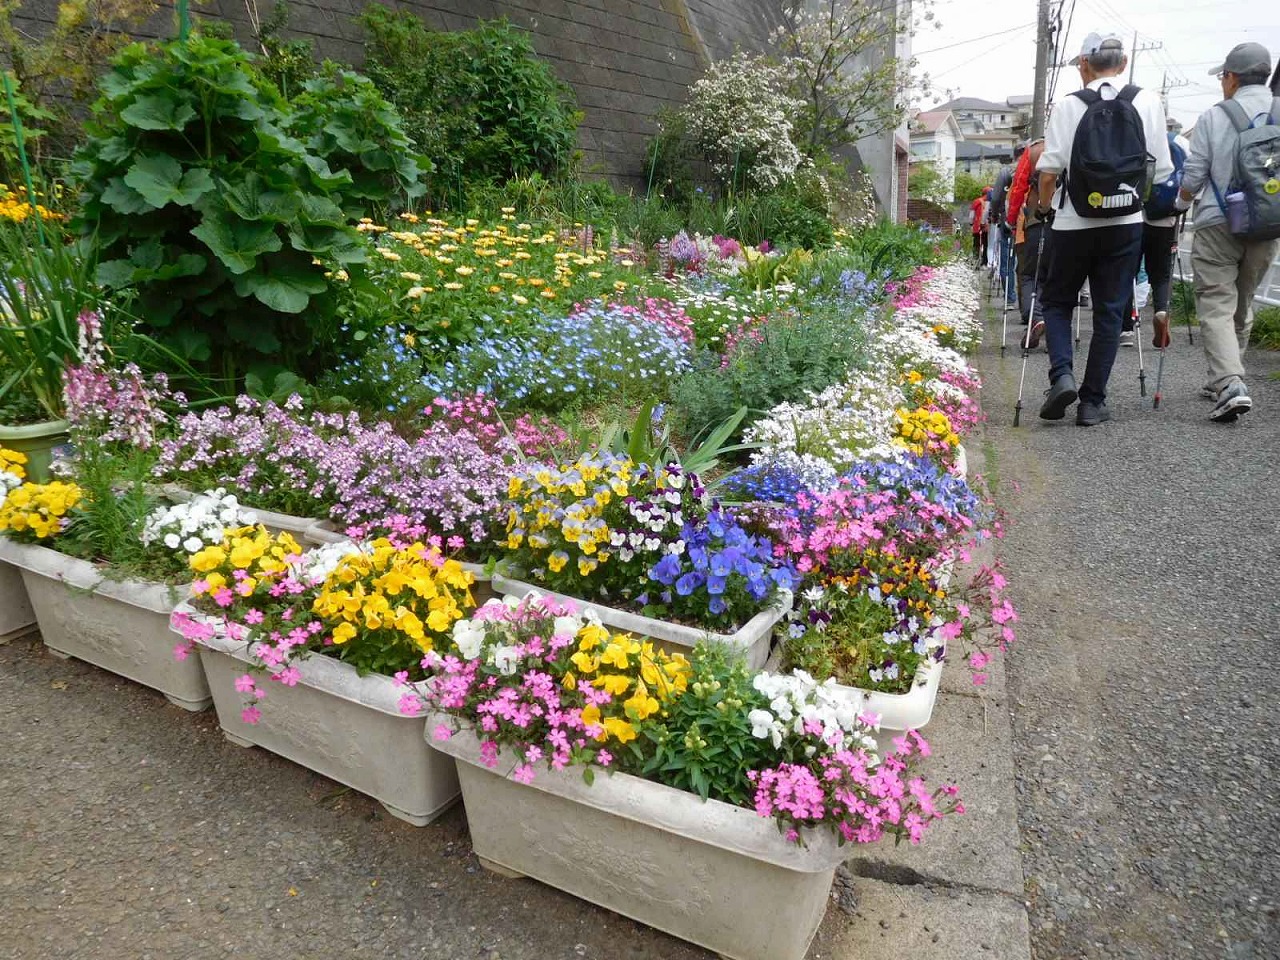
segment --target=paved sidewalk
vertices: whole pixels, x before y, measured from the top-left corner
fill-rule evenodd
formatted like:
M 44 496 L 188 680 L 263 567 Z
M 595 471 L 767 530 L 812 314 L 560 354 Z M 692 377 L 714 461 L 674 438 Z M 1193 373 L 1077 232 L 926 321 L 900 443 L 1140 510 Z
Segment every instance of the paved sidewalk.
M 1280 959 L 1280 732 L 1280 685 L 1273 664 L 1280 639 L 1280 499 L 1280 384 L 1267 376 L 1280 370 L 1280 354 L 1252 351 L 1246 361 L 1255 410 L 1227 427 L 1206 420 L 1212 404 L 1195 396 L 1206 371 L 1200 337 L 1190 347 L 1185 326 L 1176 329 L 1166 361 L 1161 409 L 1139 396 L 1137 350 L 1122 348 L 1110 386 L 1114 422 L 1087 429 L 1037 419 L 1049 365 L 1041 352 L 1028 362 L 1022 427 L 1011 427 L 1020 363 L 1016 349 L 999 359 L 999 313 L 988 324 L 982 363 L 989 471 L 1011 523 L 1002 550 L 1020 620 L 1020 641 L 1008 660 L 1018 806 L 1036 960 L 1218 960 Z M 1143 326 L 1148 392 L 1154 393 L 1158 357 Z M 1085 313 L 1081 347 L 1087 350 L 1090 320 Z M 1011 327 L 1011 348 L 1022 328 Z

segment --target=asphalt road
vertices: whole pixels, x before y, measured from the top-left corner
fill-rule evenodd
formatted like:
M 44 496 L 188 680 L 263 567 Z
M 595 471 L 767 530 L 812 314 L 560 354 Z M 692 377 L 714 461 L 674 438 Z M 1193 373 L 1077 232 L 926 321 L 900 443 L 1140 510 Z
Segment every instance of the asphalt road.
M 1280 644 L 1280 498 L 1280 384 L 1266 376 L 1280 370 L 1280 354 L 1252 352 L 1247 362 L 1255 410 L 1231 427 L 1208 422 L 1210 403 L 1195 395 L 1205 376 L 1201 344 L 1190 347 L 1183 327 L 1166 357 L 1160 410 L 1139 396 L 1137 350 L 1122 349 L 1110 385 L 1114 422 L 1091 428 L 1041 422 L 1036 415 L 1047 380 L 1047 356 L 1038 352 L 1029 359 L 1021 428 L 1012 425 L 1020 362 L 1016 349 L 1001 358 L 999 312 L 988 325 L 981 363 L 985 377 L 986 445 L 999 500 L 1011 520 L 1002 552 L 1021 617 L 1020 640 L 1009 661 L 1019 813 L 1036 960 L 1219 958 L 1250 960 L 1280 957 L 1280 684 L 1273 664 Z M 1157 353 L 1144 349 L 1148 390 L 1154 393 Z M 1085 314 L 1081 346 L 1087 349 L 1090 322 Z

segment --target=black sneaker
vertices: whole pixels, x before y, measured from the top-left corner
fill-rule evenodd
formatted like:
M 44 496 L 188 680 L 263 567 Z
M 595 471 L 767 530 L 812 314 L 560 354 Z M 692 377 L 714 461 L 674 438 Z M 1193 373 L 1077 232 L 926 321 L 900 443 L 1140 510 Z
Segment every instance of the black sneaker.
M 1088 401 L 1082 401 L 1078 408 L 1076 422 L 1078 426 L 1094 426 L 1110 420 L 1112 415 L 1104 402 L 1096 404 Z
M 1076 401 L 1078 395 L 1074 379 L 1071 374 L 1063 374 L 1057 378 L 1046 392 L 1046 398 L 1040 410 L 1039 417 L 1046 420 L 1060 420 L 1064 418 L 1067 408 Z

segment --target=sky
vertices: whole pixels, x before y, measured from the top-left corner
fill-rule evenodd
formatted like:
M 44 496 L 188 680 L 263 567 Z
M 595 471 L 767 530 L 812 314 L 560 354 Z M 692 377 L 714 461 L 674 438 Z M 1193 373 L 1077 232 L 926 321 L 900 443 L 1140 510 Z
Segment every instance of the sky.
M 1137 30 L 1139 47 L 1160 44 L 1160 49 L 1141 51 L 1136 56 L 1135 83 L 1156 89 L 1165 81 L 1180 85 L 1169 89 L 1169 113 L 1189 127 L 1202 112 L 1221 99 L 1220 82 L 1207 71 L 1221 64 L 1230 48 L 1244 41 L 1257 41 L 1272 51 L 1273 63 L 1280 50 L 1280 3 L 1268 0 L 1065 0 L 1051 0 L 1051 12 L 1060 9 L 1065 40 L 1060 40 L 1060 62 L 1078 54 L 1084 37 L 1091 31 L 1114 30 L 1131 44 Z M 932 7 L 939 29 L 923 23 L 913 38 L 912 51 L 931 78 L 933 92 L 920 103 L 926 109 L 953 96 L 971 96 L 1002 103 L 1009 95 L 1030 95 L 1034 88 L 1037 0 L 936 0 Z M 1050 83 L 1057 74 L 1055 101 L 1080 86 L 1076 67 L 1050 71 Z

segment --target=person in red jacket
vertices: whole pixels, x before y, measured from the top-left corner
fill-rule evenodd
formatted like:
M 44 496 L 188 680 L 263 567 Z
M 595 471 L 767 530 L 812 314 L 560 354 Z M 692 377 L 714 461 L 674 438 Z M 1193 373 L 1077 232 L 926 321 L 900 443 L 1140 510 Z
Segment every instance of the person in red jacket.
M 1035 212 L 1038 205 L 1038 178 L 1034 172 L 1044 148 L 1043 138 L 1030 143 L 1021 155 L 1010 188 L 1006 216 L 1010 225 L 1017 227 L 1020 219 L 1019 241 L 1015 246 L 1017 266 L 1019 304 L 1022 324 L 1030 326 L 1028 344 L 1031 349 L 1037 347 L 1044 329 L 1041 306 L 1037 299 L 1034 322 L 1032 316 L 1032 299 L 1038 274 L 1042 279 L 1040 239 L 1045 227 L 1044 220 Z
M 981 193 L 970 205 L 974 255 L 977 262 L 980 267 L 985 264 L 987 251 L 986 210 L 991 188 L 986 186 Z

